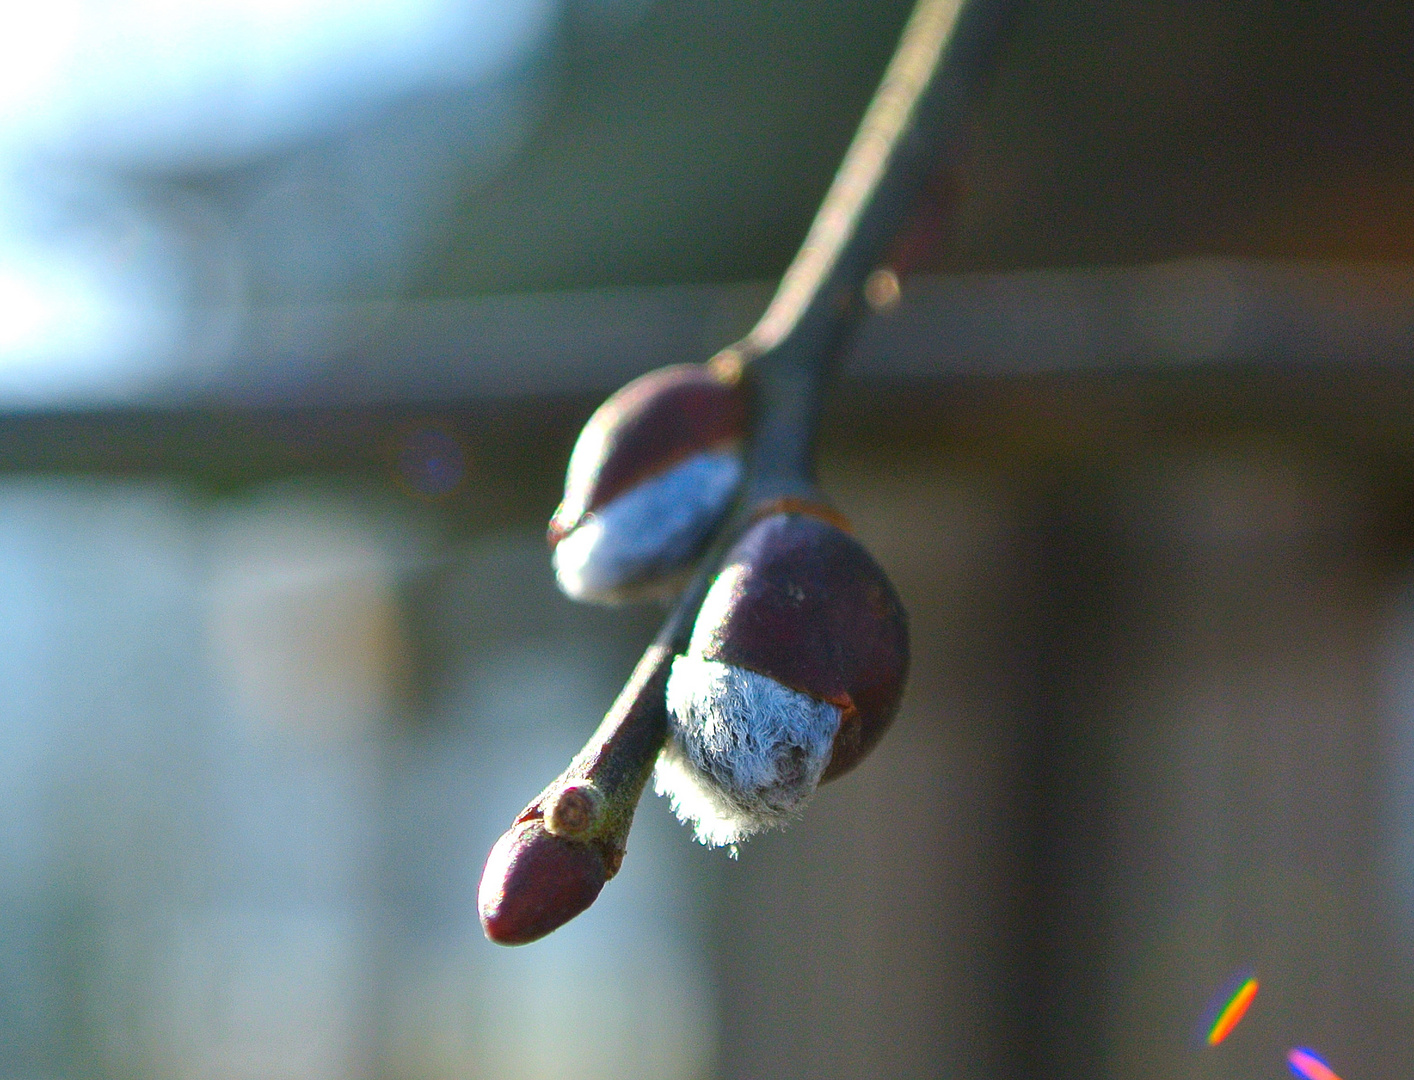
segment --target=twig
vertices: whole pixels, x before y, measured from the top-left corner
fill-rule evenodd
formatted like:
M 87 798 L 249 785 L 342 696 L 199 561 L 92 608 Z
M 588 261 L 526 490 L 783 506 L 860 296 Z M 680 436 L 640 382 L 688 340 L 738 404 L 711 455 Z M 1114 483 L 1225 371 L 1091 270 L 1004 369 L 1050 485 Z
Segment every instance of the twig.
M 906 216 L 930 169 L 959 134 L 964 104 L 978 92 L 1011 5 L 1003 0 L 973 0 L 963 11 L 960 0 L 919 0 L 892 60 L 805 241 L 765 314 L 746 337 L 710 361 L 729 378 L 745 378 L 752 405 L 745 483 L 737 505 L 600 727 L 567 769 L 526 808 L 493 853 L 483 885 L 483 912 L 488 885 L 500 904 L 515 890 L 525 890 L 526 927 L 507 918 L 507 934 L 487 933 L 499 940 L 532 940 L 581 911 L 620 865 L 634 811 L 668 733 L 664 688 L 673 658 L 686 650 L 698 610 L 729 549 L 765 507 L 786 500 L 816 502 L 814 455 L 823 389 L 835 361 L 864 314 L 863 285 Z M 554 876 L 593 866 L 564 844 L 582 845 L 602 861 L 603 877 L 593 888 L 565 888 L 562 910 L 547 913 L 533 895 L 536 889 L 555 890 Z M 545 846 L 553 855 L 542 872 L 533 858 L 516 864 L 512 844 Z

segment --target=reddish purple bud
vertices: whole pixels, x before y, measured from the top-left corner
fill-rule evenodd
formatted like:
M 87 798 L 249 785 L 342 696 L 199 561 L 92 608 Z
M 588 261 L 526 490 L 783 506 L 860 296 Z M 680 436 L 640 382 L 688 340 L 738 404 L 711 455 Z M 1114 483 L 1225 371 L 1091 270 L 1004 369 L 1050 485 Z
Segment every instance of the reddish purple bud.
M 618 866 L 608 867 L 601 844 L 576 842 L 550 834 L 539 818 L 518 822 L 497 841 L 488 858 L 479 888 L 479 911 L 486 938 L 500 945 L 527 944 L 548 934 L 589 907 Z
M 741 439 L 746 417 L 744 393 L 738 381 L 724 379 L 710 364 L 685 364 L 661 368 L 636 379 L 610 397 L 590 418 L 576 443 L 569 464 L 564 498 L 549 526 L 550 543 L 554 545 L 590 514 L 650 477 L 660 474 L 693 454 L 723 448 Z
M 888 578 L 865 548 L 843 530 L 809 515 L 789 513 L 772 515 L 753 525 L 732 549 L 694 628 L 690 652 L 704 659 L 729 664 L 770 677 L 785 686 L 842 708 L 842 720 L 822 782 L 838 777 L 862 760 L 879 740 L 897 711 L 907 674 L 909 651 L 906 614 Z
M 857 541 L 813 512 L 776 512 L 752 525 L 732 549 L 703 601 L 687 652 L 674 661 L 666 692 L 672 736 L 656 767 L 655 788 L 670 798 L 679 817 L 693 824 L 699 840 L 710 845 L 728 845 L 796 817 L 819 784 L 849 770 L 871 750 L 893 718 L 903 690 L 909 654 L 906 615 L 885 574 Z
M 565 496 L 548 529 L 560 589 L 573 599 L 611 604 L 673 593 L 729 508 L 743 469 L 738 447 L 745 419 L 745 396 L 738 379 L 724 372 L 726 364 L 670 366 L 641 377 L 610 398 L 591 418 L 575 446 L 568 469 Z

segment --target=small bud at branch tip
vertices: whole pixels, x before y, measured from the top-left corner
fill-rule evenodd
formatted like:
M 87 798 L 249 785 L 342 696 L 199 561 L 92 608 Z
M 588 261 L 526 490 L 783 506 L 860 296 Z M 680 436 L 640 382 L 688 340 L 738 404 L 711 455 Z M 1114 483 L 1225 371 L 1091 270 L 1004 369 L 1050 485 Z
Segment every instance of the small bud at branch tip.
M 518 823 L 500 838 L 488 857 L 479 889 L 479 913 L 486 937 L 497 944 L 514 945 L 530 943 L 558 928 L 591 905 L 611 874 L 598 845 L 575 842 L 549 833 L 538 818 Z

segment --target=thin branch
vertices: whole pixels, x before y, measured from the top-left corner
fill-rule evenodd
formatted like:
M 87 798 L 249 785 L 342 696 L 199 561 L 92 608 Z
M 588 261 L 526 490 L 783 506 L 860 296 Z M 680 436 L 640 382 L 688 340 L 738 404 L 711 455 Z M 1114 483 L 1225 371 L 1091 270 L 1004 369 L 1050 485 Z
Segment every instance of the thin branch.
M 731 378 L 746 378 L 752 406 L 746 477 L 738 504 L 598 730 L 565 771 L 523 811 L 488 863 L 487 876 L 504 872 L 507 880 L 488 884 L 503 891 L 551 889 L 549 878 L 567 865 L 563 846 L 539 873 L 532 858 L 517 878 L 508 855 L 498 862 L 496 853 L 515 843 L 551 845 L 542 823 L 548 817 L 573 817 L 576 843 L 588 846 L 602 859 L 604 881 L 618 870 L 635 808 L 669 731 L 664 689 L 673 658 L 686 650 L 698 610 L 729 549 L 766 506 L 784 499 L 815 501 L 814 452 L 823 389 L 831 369 L 864 314 L 863 285 L 906 216 L 929 172 L 959 133 L 965 106 L 978 92 L 1013 4 L 1002 0 L 974 0 L 963 9 L 959 0 L 919 0 L 893 59 L 805 241 L 763 318 L 743 340 L 714 357 L 712 364 Z M 562 923 L 591 902 L 602 880 L 591 889 L 567 890 L 575 898 L 562 913 Z M 553 929 L 541 905 L 527 904 L 534 913 L 534 937 Z

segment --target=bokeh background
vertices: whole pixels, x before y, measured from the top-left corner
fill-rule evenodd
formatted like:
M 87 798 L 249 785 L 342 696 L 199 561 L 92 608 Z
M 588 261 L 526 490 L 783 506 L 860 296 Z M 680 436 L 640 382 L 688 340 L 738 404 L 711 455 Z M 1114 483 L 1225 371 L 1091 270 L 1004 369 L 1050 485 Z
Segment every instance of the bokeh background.
M 624 868 L 592 910 L 541 944 L 505 951 L 482 939 L 473 908 L 482 859 L 496 835 L 583 742 L 615 694 L 662 613 L 577 609 L 555 593 L 542 540 L 574 433 L 605 393 L 659 363 L 703 359 L 751 326 L 806 228 L 908 14 L 898 0 L 56 0 L 6 11 L 0 76 L 0 1078 L 497 1078 L 1248 1078 L 1282 1075 L 1290 1046 L 1317 1048 L 1345 1080 L 1414 1074 L 1414 46 L 1414 7 L 1404 3 L 1112 0 L 1021 5 L 960 151 L 938 165 L 948 214 L 897 309 L 872 317 L 846 361 L 825 422 L 822 480 L 896 581 L 913 618 L 914 672 L 897 726 L 868 763 L 820 793 L 805 821 L 744 846 L 739 862 L 699 848 L 651 794 L 641 808 Z M 1245 968 L 1263 981 L 1254 1010 L 1222 1048 L 1201 1050 L 1194 1035 L 1209 999 Z

